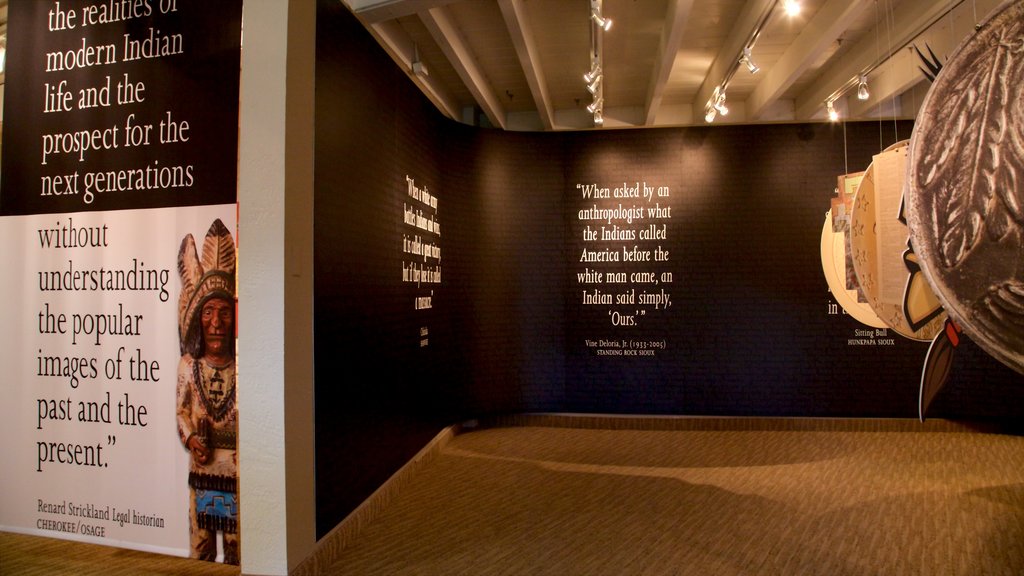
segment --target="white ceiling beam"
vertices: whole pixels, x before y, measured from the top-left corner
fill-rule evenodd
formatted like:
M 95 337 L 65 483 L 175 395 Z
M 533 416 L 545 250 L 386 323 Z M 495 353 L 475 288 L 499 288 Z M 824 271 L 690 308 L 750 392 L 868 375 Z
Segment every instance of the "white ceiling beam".
M 553 107 L 542 68 L 538 51 L 530 23 L 526 15 L 522 0 L 499 0 L 498 4 L 531 92 L 542 125 L 545 130 L 552 130 L 554 126 L 554 116 Z
M 693 117 L 703 119 L 705 114 L 705 106 L 716 88 L 736 63 L 743 48 L 750 39 L 752 33 L 766 11 L 773 8 L 778 0 L 747 0 L 729 35 L 722 44 L 720 49 L 711 65 L 705 78 L 693 101 Z
M 825 100 L 857 76 L 881 63 L 888 55 L 890 48 L 895 51 L 908 43 L 945 15 L 950 10 L 950 3 L 931 0 L 904 0 L 889 15 L 884 12 L 888 3 L 876 3 L 873 10 L 877 10 L 877 26 L 865 33 L 860 41 L 838 61 L 831 64 L 818 79 L 796 98 L 795 114 L 797 120 L 804 120 L 812 117 L 823 109 Z
M 374 24 L 415 14 L 452 3 L 456 0 L 342 0 L 359 19 L 367 25 Z
M 671 74 L 673 66 L 678 56 L 678 51 L 694 0 L 669 0 L 669 4 L 666 14 L 666 23 L 662 30 L 658 53 L 655 60 L 647 95 L 642 123 L 649 126 L 656 124 L 656 118 L 661 108 L 661 103 L 666 85 Z
M 412 80 L 436 107 L 444 114 L 452 119 L 459 120 L 459 106 L 449 95 L 441 82 L 429 76 L 423 77 L 411 73 L 412 64 L 415 53 L 415 47 L 414 43 L 397 22 L 393 20 L 372 25 L 369 29 L 371 33 L 399 67 L 407 73 Z
M 839 38 L 846 29 L 850 21 L 856 18 L 872 4 L 872 0 L 829 0 L 804 27 L 801 33 L 780 58 L 765 74 L 746 102 L 747 117 L 753 120 L 759 119 L 770 110 L 777 99 L 798 80 L 823 52 Z
M 439 6 L 418 14 L 421 20 L 435 41 L 444 53 L 493 126 L 506 129 L 506 114 L 498 98 L 465 40 L 447 9 Z

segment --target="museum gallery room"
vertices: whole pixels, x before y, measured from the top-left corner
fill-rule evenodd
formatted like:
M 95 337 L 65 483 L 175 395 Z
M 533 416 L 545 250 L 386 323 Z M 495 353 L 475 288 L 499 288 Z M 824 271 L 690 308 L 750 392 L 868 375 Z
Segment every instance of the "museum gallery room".
M 1024 143 L 1024 0 L 243 0 L 241 10 L 237 217 L 237 297 L 239 565 L 203 561 L 127 543 L 20 528 L 0 532 L 0 574 L 496 575 L 1023 574 L 1024 561 Z

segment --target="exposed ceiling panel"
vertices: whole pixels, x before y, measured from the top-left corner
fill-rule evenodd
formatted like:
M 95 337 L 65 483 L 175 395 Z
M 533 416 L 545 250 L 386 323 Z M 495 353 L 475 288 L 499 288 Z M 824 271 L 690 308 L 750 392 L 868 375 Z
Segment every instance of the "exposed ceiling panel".
M 514 130 L 574 130 L 595 128 L 593 115 L 585 109 L 593 100 L 581 76 L 590 68 L 590 53 L 597 33 L 603 65 L 604 129 L 704 124 L 709 99 L 724 87 L 729 115 L 717 114 L 714 123 L 801 122 L 824 120 L 826 100 L 832 100 L 845 119 L 913 118 L 927 88 L 914 47 L 932 50 L 943 60 L 1001 0 L 800 0 L 801 12 L 793 17 L 785 12 L 783 0 L 340 0 L 360 19 L 397 63 L 444 114 L 456 120 Z M 612 29 L 601 32 L 590 17 L 592 1 L 600 3 L 602 14 L 613 21 Z M 871 96 L 863 101 L 856 98 L 856 78 L 866 74 Z M 738 61 L 746 46 L 760 71 L 753 75 Z

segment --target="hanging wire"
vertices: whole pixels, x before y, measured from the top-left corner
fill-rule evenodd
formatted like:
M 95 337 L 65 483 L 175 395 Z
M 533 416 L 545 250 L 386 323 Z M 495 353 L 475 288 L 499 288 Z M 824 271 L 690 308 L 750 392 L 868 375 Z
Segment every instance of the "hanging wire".
M 876 46 L 876 62 L 880 62 L 881 60 L 880 38 L 879 27 L 880 29 L 879 16 L 879 11 L 878 0 L 874 0 L 875 16 L 875 24 Z M 880 152 L 885 149 L 884 142 L 883 131 L 881 114 L 879 114 L 879 150 Z
M 895 22 L 894 9 L 892 5 L 891 0 L 887 0 L 887 31 L 889 47 L 888 56 L 890 64 L 890 71 L 895 65 L 893 51 L 892 31 L 895 26 Z M 891 97 L 891 102 L 893 117 L 894 133 L 895 143 L 900 141 L 898 132 L 897 113 L 897 96 L 894 91 Z
M 848 155 L 847 140 L 847 123 L 845 120 L 842 122 L 843 128 L 843 133 L 844 155 L 844 174 L 850 174 L 849 167 Z
M 916 115 L 919 110 L 917 90 L 918 86 L 921 82 L 917 82 L 913 84 L 911 89 L 912 109 Z M 908 46 L 908 50 L 912 50 L 912 48 Z M 912 62 L 911 64 L 912 68 L 913 66 Z M 913 69 L 911 73 L 914 73 Z
M 950 0 L 950 5 L 948 13 L 949 17 L 949 31 L 951 40 L 949 54 L 953 51 L 957 45 L 954 27 L 955 22 L 953 16 L 953 11 L 955 7 L 955 0 Z

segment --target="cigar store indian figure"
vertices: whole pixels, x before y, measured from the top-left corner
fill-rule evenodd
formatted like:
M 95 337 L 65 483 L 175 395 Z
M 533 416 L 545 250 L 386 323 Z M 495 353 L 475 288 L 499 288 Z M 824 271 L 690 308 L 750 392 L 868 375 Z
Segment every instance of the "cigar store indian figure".
M 212 223 L 203 242 L 201 260 L 197 254 L 195 242 L 190 233 L 183 238 L 178 256 L 178 267 L 182 284 L 178 310 L 181 357 L 177 373 L 177 424 L 179 436 L 191 459 L 188 479 L 190 499 L 190 546 L 192 558 L 217 561 L 217 532 L 223 535 L 223 563 L 239 564 L 239 551 L 236 378 L 235 357 L 235 281 L 236 253 L 232 235 L 218 218 Z

